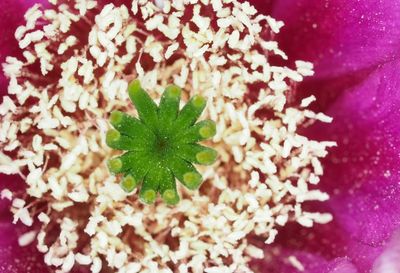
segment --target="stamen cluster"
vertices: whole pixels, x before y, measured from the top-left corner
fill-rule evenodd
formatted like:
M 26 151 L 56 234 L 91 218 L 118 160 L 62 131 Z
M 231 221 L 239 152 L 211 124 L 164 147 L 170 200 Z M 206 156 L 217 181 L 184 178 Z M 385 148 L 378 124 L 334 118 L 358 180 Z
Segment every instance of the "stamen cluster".
M 26 184 L 26 192 L 3 191 L 2 196 L 11 200 L 15 221 L 32 227 L 32 233 L 22 237 L 24 245 L 36 241 L 39 250 L 44 253 L 46 264 L 67 273 L 75 267 L 86 266 L 94 273 L 105 272 L 216 273 L 253 272 L 249 261 L 266 257 L 273 261 L 274 251 L 263 251 L 263 245 L 254 245 L 254 239 L 271 245 L 279 231 L 292 221 L 309 228 L 318 223 L 328 223 L 332 218 L 330 214 L 307 211 L 303 204 L 309 201 L 325 201 L 330 197 L 318 189 L 319 177 L 324 173 L 320 160 L 335 143 L 311 140 L 299 132 L 315 121 L 331 122 L 331 118 L 308 109 L 315 97 L 304 98 L 301 102 L 292 100 L 297 84 L 313 73 L 311 63 L 296 60 L 295 65 L 282 66 L 272 62 L 278 58 L 282 64 L 288 58 L 274 39 L 283 23 L 261 14 L 246 1 L 230 0 L 132 0 L 109 1 L 103 0 L 51 0 L 49 6 L 34 5 L 26 14 L 27 23 L 17 29 L 15 35 L 21 51 L 21 57 L 7 57 L 3 70 L 10 81 L 8 93 L 0 107 L 0 172 L 21 175 Z M 132 79 L 138 79 L 153 100 L 158 101 L 167 85 L 179 86 L 184 102 L 199 95 L 208 100 L 203 117 L 216 122 L 215 135 L 209 145 L 218 152 L 218 160 L 211 166 L 196 166 L 204 181 L 198 190 L 188 190 L 177 183 L 176 190 L 182 200 L 173 207 L 162 201 L 150 206 L 143 204 L 138 194 L 128 194 L 118 185 L 116 177 L 109 172 L 107 161 L 121 153 L 109 147 L 120 131 L 111 131 L 109 120 L 111 112 L 134 113 L 127 90 Z M 147 145 L 161 152 L 165 144 L 162 140 Z M 113 113 L 111 121 L 117 128 L 122 114 Z M 128 190 L 134 180 L 124 180 Z M 198 181 L 192 177 L 187 181 Z

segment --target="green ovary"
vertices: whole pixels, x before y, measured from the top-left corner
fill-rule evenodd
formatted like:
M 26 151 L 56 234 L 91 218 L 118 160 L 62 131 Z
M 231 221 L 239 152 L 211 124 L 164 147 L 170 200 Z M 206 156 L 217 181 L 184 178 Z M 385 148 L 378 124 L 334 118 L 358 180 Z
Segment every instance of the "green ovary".
M 139 81 L 135 80 L 129 86 L 128 90 L 130 98 L 137 110 L 139 117 L 138 119 L 119 111 L 112 112 L 110 116 L 110 123 L 115 128 L 108 131 L 106 135 L 106 144 L 114 149 L 126 151 L 122 155 L 108 161 L 108 166 L 111 172 L 122 177 L 120 184 L 123 190 L 129 193 L 139 186 L 139 196 L 142 202 L 148 204 L 154 203 L 159 193 L 164 202 L 170 205 L 177 204 L 180 199 L 176 186 L 176 178 L 187 188 L 191 190 L 198 189 L 204 179 L 192 164 L 210 165 L 217 160 L 217 151 L 200 145 L 196 142 L 212 138 L 216 132 L 216 127 L 214 121 L 206 120 L 195 123 L 206 106 L 206 99 L 198 95 L 191 98 L 183 108 L 179 109 L 180 98 L 182 93 L 180 88 L 173 85 L 166 88 L 158 106 L 142 88 Z

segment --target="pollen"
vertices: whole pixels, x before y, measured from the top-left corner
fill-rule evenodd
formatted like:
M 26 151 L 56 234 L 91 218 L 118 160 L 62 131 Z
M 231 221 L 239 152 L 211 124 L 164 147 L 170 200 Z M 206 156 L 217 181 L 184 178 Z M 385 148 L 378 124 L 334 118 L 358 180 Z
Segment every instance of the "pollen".
M 17 28 L 15 35 L 20 48 L 19 57 L 8 56 L 2 68 L 9 81 L 8 94 L 0 105 L 0 173 L 21 175 L 27 185 L 23 193 L 3 190 L 1 196 L 10 200 L 14 223 L 21 222 L 34 231 L 20 237 L 21 246 L 35 242 L 47 265 L 61 272 L 67 272 L 80 267 L 93 273 L 108 272 L 212 273 L 253 272 L 251 260 L 266 258 L 273 263 L 274 239 L 289 224 L 295 222 L 308 228 L 331 221 L 333 216 L 323 212 L 307 211 L 306 202 L 323 202 L 330 197 L 318 189 L 320 178 L 324 171 L 321 161 L 335 142 L 313 140 L 301 134 L 304 128 L 315 122 L 331 122 L 331 117 L 308 109 L 316 98 L 305 98 L 300 102 L 294 99 L 298 83 L 313 75 L 313 64 L 300 60 L 293 60 L 282 51 L 274 39 L 284 23 L 260 13 L 246 1 L 230 0 L 190 0 L 174 1 L 129 0 L 103 4 L 107 1 L 86 0 L 52 1 L 47 5 L 35 4 L 26 14 L 26 24 Z M 164 153 L 173 158 L 171 168 L 159 168 L 152 154 L 147 153 L 149 146 L 162 157 Z M 174 101 L 173 107 L 164 107 L 163 123 L 159 123 L 158 107 L 163 100 Z M 142 182 L 145 176 L 159 184 L 157 188 Z M 171 152 L 171 143 L 181 144 L 179 153 Z M 272 245 L 270 253 L 254 241 Z M 176 119 L 167 118 L 179 107 L 180 111 Z M 287 257 L 297 268 L 301 268 L 295 257 Z M 153 134 L 157 129 L 168 139 Z M 130 103 L 130 98 L 141 102 L 135 106 Z M 143 173 L 150 166 L 158 171 Z M 126 113 L 140 121 L 133 123 Z M 196 142 L 204 142 L 205 147 L 200 149 Z M 175 177 L 181 182 L 171 184 Z

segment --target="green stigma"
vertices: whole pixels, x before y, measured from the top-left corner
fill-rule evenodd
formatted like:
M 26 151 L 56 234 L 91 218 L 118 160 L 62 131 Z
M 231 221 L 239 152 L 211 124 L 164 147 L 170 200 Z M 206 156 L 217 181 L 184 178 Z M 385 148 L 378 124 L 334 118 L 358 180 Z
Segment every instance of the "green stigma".
M 120 184 L 123 190 L 128 193 L 132 192 L 136 187 L 137 185 L 137 183 L 134 177 L 130 174 L 129 174 L 123 178 Z
M 194 189 L 198 188 L 202 180 L 202 176 L 195 172 L 189 172 L 185 174 L 184 175 L 184 180 L 186 184 L 189 189 Z
M 122 164 L 123 164 L 121 160 L 117 158 L 113 159 L 112 159 L 108 161 L 108 166 L 109 168 L 112 173 L 117 173 L 121 170 L 122 166 Z
M 214 122 L 207 122 L 203 127 L 199 128 L 199 134 L 205 139 L 213 137 L 216 133 L 216 126 Z
M 216 159 L 217 155 L 216 151 L 214 150 L 205 150 L 205 151 L 198 152 L 196 156 L 197 160 L 200 164 L 209 165 L 214 163 Z
M 172 85 L 166 88 L 158 105 L 153 101 L 145 90 L 141 86 L 139 80 L 134 80 L 129 84 L 128 91 L 131 100 L 135 106 L 138 113 L 138 119 L 119 111 L 113 111 L 110 116 L 110 122 L 114 129 L 109 130 L 106 135 L 106 144 L 114 149 L 125 151 L 122 155 L 108 161 L 109 170 L 114 174 L 123 176 L 120 182 L 121 188 L 128 193 L 139 187 L 139 196 L 142 202 L 146 204 L 154 203 L 159 193 L 164 202 L 169 205 L 176 205 L 180 199 L 176 185 L 176 179 L 182 183 L 187 189 L 194 190 L 199 188 L 203 180 L 202 175 L 195 169 L 194 164 L 207 165 L 213 164 L 217 158 L 217 151 L 196 143 L 211 138 L 216 134 L 216 124 L 210 120 L 196 122 L 206 106 L 206 99 L 199 95 L 193 96 L 181 110 L 179 106 L 182 92 L 178 86 Z

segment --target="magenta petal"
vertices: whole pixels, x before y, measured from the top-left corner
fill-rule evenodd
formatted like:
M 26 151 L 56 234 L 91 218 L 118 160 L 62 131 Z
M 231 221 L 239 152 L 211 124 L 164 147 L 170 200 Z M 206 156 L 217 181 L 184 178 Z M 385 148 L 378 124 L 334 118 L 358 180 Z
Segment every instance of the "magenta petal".
M 45 273 L 49 272 L 49 268 L 44 265 L 42 256 L 38 254 L 34 243 L 31 245 L 24 247 L 20 247 L 17 242 L 18 238 L 18 233 L 22 233 L 19 229 L 16 232 L 16 227 L 12 224 L 10 219 L 0 220 L 0 272 L 5 273 L 11 272 L 14 273 Z
M 391 273 L 400 272 L 400 230 L 393 235 L 393 236 L 390 242 L 385 249 L 385 250 L 378 258 L 375 262 L 372 271 L 372 273 Z
M 344 258 L 339 258 L 341 259 L 337 259 L 334 261 L 329 265 L 330 269 L 329 269 L 328 273 L 357 273 L 358 271 L 355 267 L 349 260 Z
M 278 36 L 282 49 L 293 59 L 301 59 L 314 62 L 316 69 L 316 76 L 320 78 L 335 77 L 363 69 L 373 67 L 396 58 L 400 52 L 400 2 L 388 0 L 375 1 L 367 0 L 363 1 L 353 0 L 299 0 L 295 1 L 289 0 L 276 0 L 273 2 L 272 15 L 277 18 L 284 21 L 286 25 Z M 264 5 L 264 1 L 252 1 L 261 10 L 268 12 L 269 6 Z
M 362 272 L 367 272 L 371 267 L 374 260 L 393 232 L 400 227 L 400 174 L 399 170 L 400 154 L 400 78 L 398 74 L 400 67 L 400 61 L 386 64 L 368 77 L 364 82 L 345 93 L 332 106 L 328 114 L 334 117 L 334 123 L 330 126 L 316 127 L 317 134 L 324 139 L 332 139 L 338 142 L 338 148 L 333 151 L 325 163 L 326 173 L 321 184 L 331 195 L 331 199 L 327 203 L 332 211 L 337 224 L 347 235 L 347 253 Z
M 255 263 L 255 268 L 258 268 L 261 273 L 298 273 L 302 272 L 309 273 L 360 273 L 348 258 L 337 258 L 330 260 L 318 255 L 319 254 L 302 251 L 298 251 L 290 249 L 283 248 L 278 250 L 267 250 L 268 254 L 274 253 L 277 255 L 270 260 L 266 259 Z M 295 266 L 290 259 L 295 259 L 297 265 Z
M 308 255 L 303 255 L 299 254 L 297 258 L 302 264 L 304 266 L 305 272 L 310 273 L 358 273 L 358 271 L 354 265 L 346 258 L 338 258 L 331 261 L 326 261 L 321 258 L 314 255 L 306 254 Z M 297 271 L 291 271 L 294 273 Z

